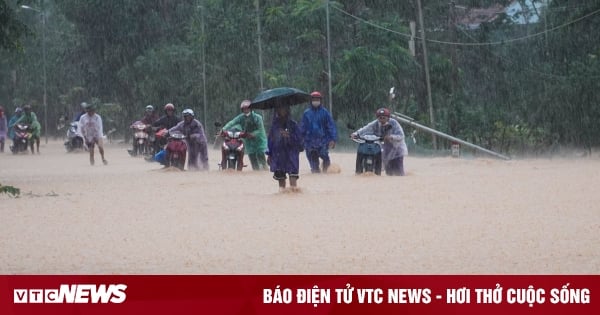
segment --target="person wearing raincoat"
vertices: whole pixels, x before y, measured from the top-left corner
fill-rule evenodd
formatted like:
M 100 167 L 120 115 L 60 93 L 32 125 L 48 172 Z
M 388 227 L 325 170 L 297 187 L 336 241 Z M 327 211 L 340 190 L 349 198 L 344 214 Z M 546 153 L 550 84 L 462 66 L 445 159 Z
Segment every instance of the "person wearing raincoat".
M 265 152 L 267 148 L 267 138 L 263 122 L 263 119 L 261 115 L 252 111 L 250 107 L 251 101 L 249 100 L 245 100 L 241 102 L 240 108 L 242 113 L 237 116 L 230 121 L 222 128 L 222 133 L 237 126 L 246 133 L 246 138 L 243 139 L 245 153 L 247 154 L 250 160 L 253 170 L 267 170 L 267 165 L 265 157 Z
M 382 153 L 382 161 L 387 176 L 405 176 L 403 159 L 408 153 L 403 130 L 399 122 L 391 118 L 391 113 L 389 109 L 385 108 L 381 108 L 376 111 L 377 119 L 371 122 L 350 135 L 354 140 L 357 136 L 370 135 L 375 135 L 383 138 Z
M 8 136 L 12 141 L 11 151 L 15 144 L 15 138 L 16 134 L 14 129 L 15 123 L 16 125 L 17 120 L 19 120 L 22 115 L 22 108 L 18 107 L 15 110 L 14 115 L 9 119 L 8 126 Z
M 23 113 L 19 119 L 14 124 L 25 124 L 29 125 L 32 133 L 31 140 L 32 138 L 31 147 L 31 153 L 34 154 L 34 149 L 33 142 L 35 141 L 37 149 L 37 153 L 39 154 L 40 139 L 41 131 L 41 126 L 38 120 L 36 114 L 32 110 L 31 105 L 25 105 L 23 108 Z
M 329 149 L 333 149 L 337 140 L 337 132 L 335 123 L 330 113 L 322 106 L 322 97 L 320 92 L 316 91 L 311 93 L 311 104 L 309 108 L 304 111 L 301 126 L 306 154 L 312 173 L 320 173 L 321 169 L 319 166 L 319 159 L 322 159 L 322 171 L 326 173 L 330 164 Z
M 273 118 L 273 122 L 268 135 L 268 141 L 267 162 L 270 167 L 270 171 L 274 173 L 273 178 L 278 181 L 280 190 L 283 191 L 286 187 L 286 175 L 289 175 L 290 186 L 293 192 L 297 190 L 297 181 L 299 177 L 299 155 L 303 148 L 303 144 L 301 131 L 298 125 L 290 116 L 290 107 L 287 105 L 280 105 L 275 108 L 275 114 Z
M 193 170 L 200 170 L 199 161 L 202 163 L 202 170 L 208 171 L 209 169 L 207 146 L 207 141 L 203 126 L 199 120 L 195 119 L 193 110 L 188 108 L 182 111 L 183 120 L 175 126 L 168 130 L 168 133 L 172 133 L 176 131 L 180 132 L 185 135 L 188 146 L 188 169 Z
M 0 153 L 3 153 L 8 130 L 8 124 L 6 116 L 4 113 L 4 109 L 3 106 L 0 106 Z

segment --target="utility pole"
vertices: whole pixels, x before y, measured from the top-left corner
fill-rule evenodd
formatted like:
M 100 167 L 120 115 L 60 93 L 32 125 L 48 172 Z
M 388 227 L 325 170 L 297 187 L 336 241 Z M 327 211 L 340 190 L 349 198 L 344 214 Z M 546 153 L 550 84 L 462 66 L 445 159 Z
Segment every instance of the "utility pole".
M 45 10 L 44 1 L 41 1 L 41 10 L 27 5 L 21 5 L 21 8 L 34 11 L 39 13 L 42 21 L 42 61 L 43 65 L 42 69 L 43 79 L 43 96 L 44 118 L 44 125 L 45 143 L 48 144 L 48 126 L 47 93 L 47 84 L 46 61 L 46 14 Z
M 262 36 L 260 17 L 261 17 L 260 10 L 260 0 L 255 0 L 256 17 L 257 29 L 257 41 L 258 51 L 259 71 L 259 75 L 260 89 L 261 93 L 264 89 L 263 80 L 263 70 L 262 51 L 262 47 L 261 34 Z
M 329 16 L 330 18 L 329 5 L 329 0 L 326 0 L 326 26 L 327 30 L 326 31 L 327 43 L 328 77 L 328 88 L 329 106 L 329 110 L 331 115 L 333 115 L 333 110 L 332 89 L 332 81 L 331 60 L 331 56 L 330 33 L 330 21 Z
M 204 124 L 204 128 L 207 128 L 207 106 L 206 83 L 206 46 L 205 23 L 204 19 L 205 11 L 205 4 L 203 0 L 201 8 L 201 26 L 202 48 L 202 53 L 201 51 L 202 59 L 202 72 L 203 94 L 203 110 Z
M 450 37 L 452 42 L 457 42 L 457 26 L 455 6 L 455 1 L 453 0 L 449 4 L 449 11 L 448 28 L 450 32 Z M 457 50 L 455 45 L 450 46 L 450 53 L 452 65 L 452 78 L 451 83 L 452 93 L 454 94 L 456 89 L 456 85 L 458 81 L 457 56 L 456 50 Z
M 45 144 L 48 144 L 48 116 L 47 93 L 47 81 L 46 58 L 47 60 L 46 53 L 47 55 L 46 46 L 46 14 L 44 4 L 42 0 L 42 17 L 43 33 L 42 31 L 43 37 L 42 41 L 43 59 L 43 95 L 44 117 L 44 126 L 45 140 Z
M 425 75 L 427 91 L 427 99 L 429 111 L 430 121 L 430 125 L 435 128 L 435 123 L 433 107 L 432 103 L 431 86 L 429 72 L 428 62 L 428 58 L 426 45 L 425 32 L 421 4 L 421 0 L 417 0 L 418 11 L 420 28 L 421 30 L 421 38 L 423 53 L 423 59 L 425 71 Z M 437 140 L 435 134 L 432 134 L 432 145 L 434 150 L 437 150 Z

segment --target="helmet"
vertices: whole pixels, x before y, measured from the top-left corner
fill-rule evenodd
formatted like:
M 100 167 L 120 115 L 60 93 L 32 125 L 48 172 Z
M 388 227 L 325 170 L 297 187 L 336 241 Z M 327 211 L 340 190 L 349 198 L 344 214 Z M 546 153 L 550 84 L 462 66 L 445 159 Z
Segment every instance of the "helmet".
M 154 111 L 154 107 L 152 105 L 148 105 L 145 107 L 145 111 L 147 112 L 151 112 Z
M 322 98 L 322 97 L 321 93 L 317 91 L 314 91 L 310 94 L 312 98 Z
M 86 102 L 82 102 L 80 105 L 80 106 L 82 109 L 86 109 L 88 105 Z
M 31 105 L 28 104 L 24 106 L 23 109 L 25 111 L 31 111 L 32 109 Z
M 391 116 L 390 110 L 386 108 L 379 108 L 376 112 L 376 116 L 378 117 L 382 116 L 389 117 Z
M 172 103 L 168 103 L 164 106 L 164 110 L 166 111 L 169 110 L 173 110 L 174 112 L 175 108 L 174 105 Z
M 240 109 L 249 108 L 251 104 L 251 101 L 249 100 L 243 100 L 240 105 Z
M 97 107 L 93 104 L 86 104 L 85 110 L 88 111 L 95 110 L 96 108 Z
M 194 114 L 193 110 L 192 110 L 188 108 L 189 109 L 184 109 L 182 113 L 183 116 L 189 116 L 187 115 L 194 117 Z
M 18 107 L 16 107 L 15 110 L 15 114 L 19 114 L 22 113 L 22 108 Z

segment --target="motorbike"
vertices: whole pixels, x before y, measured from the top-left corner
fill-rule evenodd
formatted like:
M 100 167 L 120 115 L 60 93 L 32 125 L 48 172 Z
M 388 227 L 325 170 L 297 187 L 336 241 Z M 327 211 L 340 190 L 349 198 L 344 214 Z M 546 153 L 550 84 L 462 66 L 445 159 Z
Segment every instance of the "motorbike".
M 169 134 L 165 150 L 165 167 L 175 167 L 184 170 L 186 160 L 187 148 L 187 144 L 185 140 L 185 136 L 180 132 L 174 132 Z
M 67 152 L 71 152 L 75 150 L 81 150 L 85 149 L 84 142 L 82 135 L 78 133 L 78 124 L 76 121 L 72 122 L 71 122 L 69 127 L 67 131 L 67 139 L 64 144 L 67 151 Z
M 128 150 L 131 156 L 146 155 L 151 154 L 151 145 L 149 133 L 147 131 L 148 126 L 140 121 L 136 121 L 129 127 L 134 130 L 133 150 Z
M 219 165 L 222 170 L 230 169 L 235 170 L 242 171 L 243 167 L 244 145 L 242 139 L 246 137 L 246 133 L 242 131 L 234 130 L 223 131 L 221 135 L 224 139 L 221 150 L 222 152 L 222 160 Z
M 15 133 L 14 144 L 11 148 L 11 151 L 15 154 L 28 151 L 28 146 L 30 145 L 32 134 L 30 130 L 30 126 L 26 124 L 16 124 L 13 128 L 15 129 Z
M 158 152 L 164 148 L 168 142 L 167 136 L 168 132 L 167 128 L 152 127 L 153 135 L 153 141 L 151 141 L 152 145 L 152 153 L 154 154 Z
M 355 173 L 360 174 L 366 172 L 371 172 L 380 175 L 382 166 L 382 147 L 383 140 L 381 137 L 374 135 L 364 135 L 352 139 L 359 144 L 357 151 L 356 166 Z

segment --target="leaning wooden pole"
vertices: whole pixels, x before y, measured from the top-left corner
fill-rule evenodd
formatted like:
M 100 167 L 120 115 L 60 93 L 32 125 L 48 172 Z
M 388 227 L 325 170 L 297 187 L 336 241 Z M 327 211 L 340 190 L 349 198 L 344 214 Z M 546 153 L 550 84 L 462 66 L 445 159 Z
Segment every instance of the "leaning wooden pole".
M 393 118 L 410 126 L 439 136 L 447 139 L 454 142 L 459 143 L 466 146 L 486 153 L 498 158 L 506 160 L 510 160 L 511 158 L 507 156 L 501 154 L 484 148 L 452 136 L 446 134 L 436 130 L 422 125 L 416 122 L 411 118 L 399 113 L 395 113 L 391 115 Z

